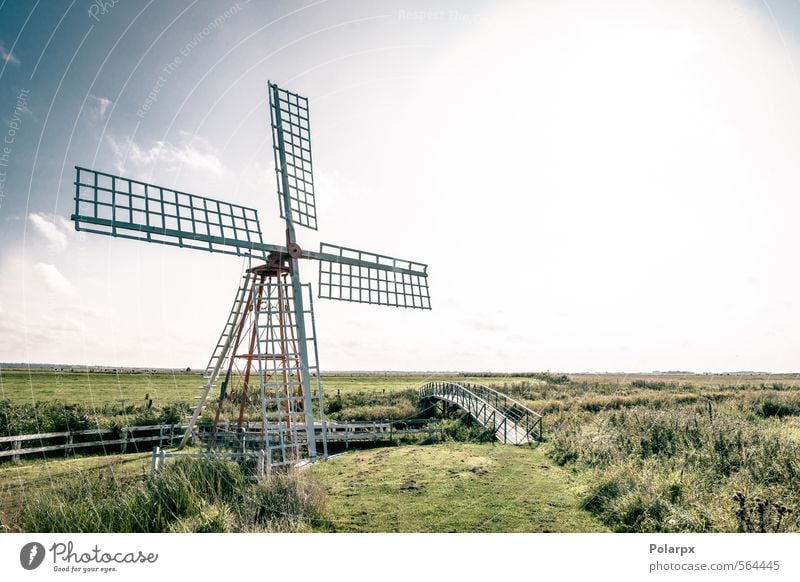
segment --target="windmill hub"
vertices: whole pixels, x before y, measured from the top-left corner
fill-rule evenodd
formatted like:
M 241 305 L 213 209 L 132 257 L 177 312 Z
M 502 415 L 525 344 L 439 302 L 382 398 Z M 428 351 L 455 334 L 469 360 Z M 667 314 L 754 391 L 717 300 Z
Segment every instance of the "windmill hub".
M 299 259 L 303 256 L 301 247 L 295 242 L 288 242 L 287 247 L 288 255 L 293 259 Z
M 180 446 L 191 437 L 211 390 L 221 378 L 211 436 L 240 455 L 258 455 L 259 462 L 273 468 L 327 456 L 327 436 L 310 285 L 300 282 L 299 258 L 318 261 L 318 296 L 327 299 L 419 309 L 431 309 L 425 264 L 321 242 L 319 251 L 303 251 L 295 240 L 295 225 L 318 230 L 312 167 L 308 99 L 269 83 L 270 116 L 280 213 L 286 224 L 286 246 L 265 243 L 255 209 L 76 166 L 74 223 L 77 230 L 154 243 L 239 256 L 260 264 L 247 270 L 206 370 L 206 380 Z M 222 419 L 238 411 L 235 429 Z M 259 422 L 244 421 L 246 417 L 258 414 Z M 317 444 L 322 444 L 322 455 L 317 454 Z

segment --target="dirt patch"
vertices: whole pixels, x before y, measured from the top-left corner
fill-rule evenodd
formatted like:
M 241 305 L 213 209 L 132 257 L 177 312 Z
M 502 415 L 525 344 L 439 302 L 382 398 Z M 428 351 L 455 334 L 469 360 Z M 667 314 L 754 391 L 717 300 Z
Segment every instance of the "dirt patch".
M 420 485 L 418 485 L 416 481 L 412 479 L 408 479 L 401 484 L 400 489 L 401 490 L 417 490 L 421 488 Z

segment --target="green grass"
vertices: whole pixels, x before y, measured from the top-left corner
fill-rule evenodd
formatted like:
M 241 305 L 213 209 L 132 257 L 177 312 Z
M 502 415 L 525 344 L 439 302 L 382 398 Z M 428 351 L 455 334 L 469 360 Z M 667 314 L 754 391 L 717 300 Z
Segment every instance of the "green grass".
M 78 403 L 89 406 L 118 405 L 124 398 L 126 405 L 143 403 L 146 395 L 153 399 L 156 405 L 178 401 L 192 401 L 199 393 L 204 381 L 200 372 L 148 373 L 126 373 L 87 372 L 77 368 L 71 371 L 0 369 L 0 399 L 16 404 L 32 404 L 38 402 Z M 341 374 L 336 373 L 323 375 L 322 379 L 326 397 L 363 392 L 387 393 L 419 387 L 427 381 L 443 379 L 442 375 L 414 375 L 377 373 Z M 455 376 L 460 381 L 488 383 L 503 381 L 503 377 Z
M 313 528 L 337 531 L 625 531 L 800 531 L 800 375 L 569 375 L 492 376 L 487 374 L 453 379 L 488 384 L 543 413 L 546 442 L 537 449 L 452 441 L 430 446 L 408 446 L 352 452 L 314 467 L 309 471 L 327 485 L 328 508 Z M 195 397 L 202 381 L 198 374 L 122 374 L 1 370 L 0 431 L 34 432 L 26 429 L 105 423 L 124 423 L 168 417 Z M 148 456 L 119 456 L 0 464 L 0 522 L 20 508 L 27 494 L 49 494 L 62 480 L 105 473 L 124 487 L 141 482 L 148 469 Z M 376 374 L 332 374 L 324 377 L 328 417 L 334 420 L 377 420 L 406 417 L 416 412 L 416 388 L 427 380 L 444 380 L 443 376 Z M 234 510 L 211 501 L 207 513 L 186 515 L 168 527 L 183 531 L 217 527 L 225 531 L 249 527 Z M 154 399 L 152 411 L 143 408 L 145 393 Z M 462 430 L 454 438 L 477 438 L 469 430 Z M 119 401 L 121 394 L 127 402 L 124 411 Z
M 112 455 L 59 458 L 45 460 L 38 458 L 25 458 L 13 463 L 8 462 L 0 465 L 0 523 L 17 523 L 18 514 L 28 497 L 57 492 L 59 484 L 72 480 L 88 479 L 103 474 L 108 478 L 115 479 L 122 484 L 142 479 L 150 472 L 150 454 L 134 453 Z
M 352 532 L 579 532 L 604 531 L 605 527 L 588 512 L 580 508 L 580 492 L 587 486 L 575 474 L 559 467 L 545 456 L 544 449 L 473 443 L 445 443 L 425 446 L 408 446 L 347 453 L 314 466 L 311 470 L 328 488 L 328 507 L 326 517 L 333 531 Z
M 406 446 L 350 452 L 316 465 L 307 471 L 313 507 L 298 506 L 297 497 L 291 495 L 291 483 L 276 483 L 268 490 L 257 490 L 245 500 L 232 499 L 230 495 L 211 495 L 209 485 L 197 486 L 182 479 L 161 492 L 176 499 L 160 501 L 161 514 L 152 513 L 154 491 L 143 489 L 149 473 L 149 455 L 121 455 L 24 462 L 0 470 L 0 486 L 3 502 L 0 506 L 0 522 L 12 530 L 37 531 L 90 531 L 94 530 L 135 531 L 224 531 L 279 530 L 356 531 L 485 532 L 604 531 L 602 523 L 580 507 L 581 494 L 589 486 L 573 473 L 560 467 L 546 457 L 543 449 L 485 444 L 452 442 L 425 446 Z M 303 518 L 280 522 L 286 503 L 295 507 L 289 514 Z M 150 507 L 154 520 L 145 520 L 142 507 Z M 20 514 L 36 507 L 44 507 L 25 517 Z M 262 502 L 252 500 L 257 493 Z M 73 505 L 67 512 L 62 505 Z
M 790 388 L 800 388 L 800 374 L 796 373 L 778 374 L 738 373 L 717 374 L 713 373 L 699 374 L 626 374 L 607 373 L 609 374 L 569 374 L 570 379 L 575 383 L 590 385 L 604 384 L 608 385 L 631 386 L 641 385 L 659 388 L 667 386 L 712 388 L 722 386 L 770 386 L 777 384 Z
M 293 471 L 273 474 L 255 483 L 249 482 L 243 470 L 235 463 L 221 457 L 212 459 L 172 458 L 154 476 L 113 470 L 107 465 L 95 471 L 88 467 L 78 470 L 80 461 L 70 460 L 48 464 L 68 466 L 74 470 L 55 478 L 53 471 L 44 483 L 33 483 L 15 492 L 4 491 L 4 497 L 13 499 L 16 506 L 0 511 L 0 530 L 35 532 L 175 532 L 308 531 L 321 523 L 325 497 L 322 489 L 312 476 Z M 135 468 L 141 459 L 129 459 Z
M 796 487 L 800 477 L 800 441 L 797 437 L 797 402 L 800 398 L 796 392 L 766 391 L 762 394 L 743 391 L 740 396 L 665 406 L 657 398 L 629 407 L 588 412 L 578 404 L 555 415 L 550 438 L 550 456 L 554 461 L 588 475 L 592 484 L 585 498 L 585 506 L 614 530 L 626 532 L 707 532 L 800 531 L 800 493 Z
M 569 384 L 542 381 L 543 374 L 532 374 L 528 376 L 508 376 L 484 374 L 468 375 L 418 375 L 374 372 L 351 374 L 336 373 L 324 374 L 322 379 L 326 398 L 357 393 L 390 393 L 418 387 L 427 381 L 450 379 L 456 381 L 473 382 L 509 388 L 524 386 L 535 389 L 539 388 L 553 394 L 594 391 L 605 394 L 628 394 L 638 392 L 669 391 L 692 392 L 713 390 L 760 389 L 800 389 L 800 374 L 760 375 L 637 375 L 611 374 L 605 375 L 571 374 Z M 199 392 L 204 380 L 199 372 L 149 373 L 121 373 L 90 372 L 76 368 L 72 371 L 4 369 L 0 368 L 0 399 L 15 404 L 33 404 L 37 402 L 51 402 L 82 405 L 100 408 L 107 405 L 119 405 L 122 399 L 128 406 L 143 403 L 146 395 L 153 399 L 156 406 L 179 401 L 191 402 Z
M 180 401 L 191 401 L 198 394 L 203 381 L 200 373 L 121 373 L 117 374 L 96 372 L 57 372 L 50 370 L 16 370 L 0 369 L 0 399 L 15 404 L 34 404 L 38 402 L 48 402 L 84 405 L 88 407 L 101 408 L 106 405 L 119 405 L 121 400 L 125 400 L 126 405 L 137 405 L 143 403 L 147 394 L 157 405 Z

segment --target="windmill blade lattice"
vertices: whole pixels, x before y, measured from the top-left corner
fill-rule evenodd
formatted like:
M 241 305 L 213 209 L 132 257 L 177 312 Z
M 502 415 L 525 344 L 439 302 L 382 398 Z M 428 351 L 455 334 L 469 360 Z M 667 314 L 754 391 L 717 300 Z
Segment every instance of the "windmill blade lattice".
M 308 99 L 280 88 L 274 84 L 269 84 L 270 94 L 270 106 L 274 159 L 281 218 L 287 218 L 293 223 L 317 230 L 317 220 L 312 165 Z M 285 191 L 287 190 L 290 210 L 287 214 Z
M 319 253 L 336 258 L 319 260 L 318 297 L 352 302 L 420 309 L 431 309 L 427 278 L 427 265 L 414 262 L 325 243 L 321 243 Z
M 155 243 L 235 255 L 264 255 L 263 241 L 257 211 L 250 208 L 81 167 L 76 167 L 75 190 L 75 209 L 72 217 L 76 230 Z

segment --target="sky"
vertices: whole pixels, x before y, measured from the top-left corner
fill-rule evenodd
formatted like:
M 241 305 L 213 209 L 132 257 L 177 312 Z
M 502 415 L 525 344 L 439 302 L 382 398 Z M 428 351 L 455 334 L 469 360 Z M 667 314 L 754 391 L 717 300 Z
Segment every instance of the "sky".
M 321 241 L 427 263 L 433 310 L 424 311 L 316 300 L 314 305 L 322 370 L 617 371 L 797 371 L 800 367 L 800 228 L 800 3 L 788 0 L 431 1 L 270 1 L 0 1 L 0 362 L 203 368 L 229 311 L 243 265 L 238 258 L 75 232 L 70 220 L 75 164 L 257 208 L 266 241 L 280 243 L 284 237 L 275 189 L 267 95 L 268 80 L 309 98 L 319 232 L 298 228 L 300 246 L 315 250 Z M 316 266 L 302 263 L 303 280 L 316 285 Z

